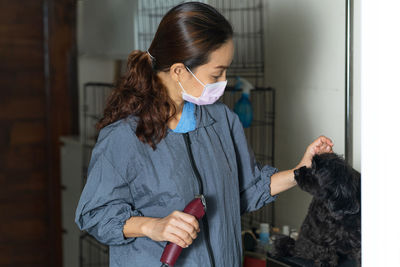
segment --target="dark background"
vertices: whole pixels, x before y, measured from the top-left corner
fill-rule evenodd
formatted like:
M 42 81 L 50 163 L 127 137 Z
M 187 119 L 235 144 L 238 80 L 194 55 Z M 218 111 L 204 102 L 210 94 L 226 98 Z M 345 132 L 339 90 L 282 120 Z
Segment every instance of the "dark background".
M 61 227 L 59 141 L 59 135 L 78 134 L 78 105 L 76 68 L 76 0 L 0 0 L 0 153 L 0 266 L 62 266 L 61 241 L 62 231 Z

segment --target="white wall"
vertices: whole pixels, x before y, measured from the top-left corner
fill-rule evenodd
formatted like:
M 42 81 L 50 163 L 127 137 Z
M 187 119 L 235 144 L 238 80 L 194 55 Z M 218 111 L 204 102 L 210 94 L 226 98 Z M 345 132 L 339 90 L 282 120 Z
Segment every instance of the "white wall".
M 266 8 L 267 25 L 266 46 L 266 79 L 268 84 L 276 89 L 276 152 L 275 157 L 276 167 L 283 170 L 295 167 L 300 160 L 307 146 L 316 138 L 321 135 L 325 135 L 334 141 L 334 151 L 339 154 L 344 154 L 345 84 L 345 1 L 319 0 L 268 0 Z M 285 192 L 281 193 L 276 202 L 276 222 L 278 226 L 286 224 L 298 229 L 302 222 L 307 211 L 311 196 L 296 187 Z
M 85 56 L 78 56 L 78 84 L 79 88 L 80 122 L 80 133 L 83 129 L 83 107 L 84 105 L 83 100 L 84 84 L 88 82 L 99 82 L 110 83 L 114 82 L 115 64 L 113 60 L 104 58 L 100 58 Z
M 129 54 L 134 48 L 135 39 L 134 22 L 137 9 L 137 0 L 79 0 L 77 3 L 77 39 L 79 55 L 78 60 L 78 73 L 80 112 L 80 128 L 82 133 L 83 125 L 82 126 L 83 87 L 86 82 L 101 82 L 110 83 L 114 82 L 115 66 L 116 59 L 126 60 Z
M 399 14 L 400 1 L 383 0 L 381 1 L 362 1 L 361 6 L 361 77 L 362 145 L 362 172 L 363 176 L 362 185 L 362 266 L 366 267 L 385 266 L 400 266 L 400 245 L 399 241 L 400 233 L 399 195 L 400 179 L 399 169 L 400 131 L 399 117 L 400 113 L 399 101 L 400 97 L 399 72 L 400 52 L 400 37 L 399 33 L 400 18 Z

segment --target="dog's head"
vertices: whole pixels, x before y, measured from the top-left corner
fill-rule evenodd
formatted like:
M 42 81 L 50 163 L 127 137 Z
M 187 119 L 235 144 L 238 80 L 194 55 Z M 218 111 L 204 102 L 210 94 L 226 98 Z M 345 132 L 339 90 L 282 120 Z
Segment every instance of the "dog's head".
M 324 201 L 329 209 L 335 217 L 340 218 L 344 215 L 349 214 L 354 214 L 360 212 L 360 175 L 350 166 L 346 162 L 342 157 L 334 153 L 323 153 L 325 154 L 315 155 L 312 160 L 312 164 L 311 168 L 306 168 L 305 166 L 295 170 L 295 179 L 301 189 L 311 194 L 316 198 Z

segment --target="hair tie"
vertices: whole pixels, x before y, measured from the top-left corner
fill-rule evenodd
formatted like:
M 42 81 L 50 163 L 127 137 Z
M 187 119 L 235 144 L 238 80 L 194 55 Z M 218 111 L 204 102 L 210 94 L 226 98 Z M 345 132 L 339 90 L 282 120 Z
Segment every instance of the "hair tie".
M 149 55 L 152 60 L 155 60 L 155 57 L 152 56 L 148 50 L 146 50 L 147 54 Z

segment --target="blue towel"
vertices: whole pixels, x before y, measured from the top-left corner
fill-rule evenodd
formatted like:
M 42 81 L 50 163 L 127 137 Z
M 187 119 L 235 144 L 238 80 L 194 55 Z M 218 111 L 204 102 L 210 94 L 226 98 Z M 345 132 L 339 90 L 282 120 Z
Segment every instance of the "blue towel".
M 172 130 L 175 132 L 180 133 L 184 133 L 195 130 L 196 126 L 196 119 L 194 111 L 195 111 L 195 104 L 191 103 L 192 102 L 185 101 L 181 117 L 179 122 L 175 129 Z

